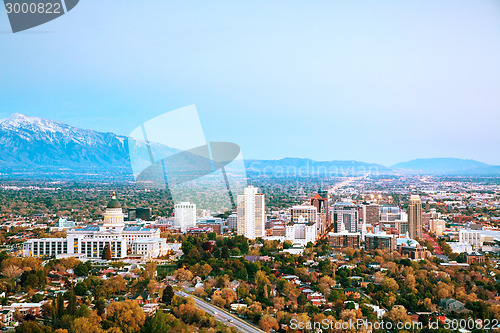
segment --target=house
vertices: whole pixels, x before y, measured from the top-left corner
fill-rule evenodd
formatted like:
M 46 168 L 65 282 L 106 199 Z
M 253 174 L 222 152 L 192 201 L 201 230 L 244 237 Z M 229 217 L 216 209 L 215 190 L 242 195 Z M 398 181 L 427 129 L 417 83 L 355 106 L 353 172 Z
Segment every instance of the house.
M 155 314 L 159 307 L 159 304 L 157 303 L 148 303 L 150 304 L 145 304 L 142 309 L 144 309 L 143 310 L 147 316 L 152 316 Z
M 234 280 L 229 283 L 229 288 L 230 288 L 236 291 L 237 288 L 239 287 L 240 283 L 238 280 Z
M 457 313 L 466 312 L 470 311 L 465 308 L 465 304 L 459 301 L 452 298 L 446 298 L 440 300 L 439 305 L 441 307 L 447 312 L 455 312 Z
M 372 309 L 373 311 L 377 316 L 379 318 L 383 317 L 387 311 L 383 308 L 380 307 L 376 305 L 368 304 L 366 304 L 364 305 Z
M 354 299 L 356 299 L 360 298 L 360 294 L 359 293 L 356 289 L 357 288 L 345 288 L 344 290 L 344 294 L 348 297 L 352 295 Z
M 24 316 L 30 314 L 34 316 L 39 316 L 41 313 L 41 308 L 42 304 L 40 303 L 13 303 L 9 306 L 6 306 L 2 309 L 8 309 L 14 311 L 12 312 L 18 311 Z
M 231 310 L 233 311 L 237 311 L 247 307 L 247 304 L 241 303 L 234 303 L 230 305 Z
M 326 303 L 326 300 L 322 294 L 318 292 L 314 292 L 307 295 L 307 300 L 313 304 L 313 305 L 318 306 L 323 304 Z
M 268 256 L 252 256 L 248 255 L 244 258 L 249 262 L 253 263 L 257 261 L 262 261 L 266 262 L 271 260 L 272 259 Z
M 129 299 L 136 302 L 140 305 L 151 303 L 153 300 L 148 293 L 144 292 L 140 293 L 139 293 L 129 296 L 128 299 Z
M 365 288 L 372 282 L 369 280 L 364 280 L 359 283 L 359 284 L 361 288 Z
M 350 303 L 352 303 L 354 305 L 354 309 L 357 310 L 359 309 L 359 304 L 355 302 L 351 301 L 344 301 L 345 306 L 346 305 Z
M 9 325 L 9 323 L 13 321 L 13 317 L 14 311 L 10 309 L 4 309 L 0 310 L 0 322 L 5 326 Z
M 298 276 L 294 275 L 286 275 L 288 276 L 283 276 L 283 278 L 290 282 L 294 283 L 300 286 L 301 282 Z

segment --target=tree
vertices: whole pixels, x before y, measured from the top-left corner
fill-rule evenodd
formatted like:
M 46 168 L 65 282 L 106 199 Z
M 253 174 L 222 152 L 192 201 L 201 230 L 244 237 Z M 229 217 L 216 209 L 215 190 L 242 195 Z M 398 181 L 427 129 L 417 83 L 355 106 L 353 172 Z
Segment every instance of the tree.
M 102 254 L 102 259 L 105 260 L 112 260 L 111 249 L 110 245 L 111 244 L 107 243 L 104 248 Z
M 171 285 L 169 285 L 164 289 L 162 297 L 162 302 L 167 305 L 170 305 L 173 297 L 174 295 L 174 291 Z
M 116 324 L 121 328 L 123 332 L 137 332 L 144 323 L 146 317 L 144 312 L 139 305 L 135 301 L 127 300 L 122 302 L 114 302 L 108 305 L 106 309 L 106 318 Z
M 88 318 L 82 317 L 80 318 L 76 318 L 72 323 L 70 329 L 70 333 L 100 333 L 103 331 L 102 330 L 98 322 L 93 322 Z
M 149 262 L 145 264 L 145 269 L 143 273 L 144 277 L 148 279 L 154 279 L 156 275 L 157 270 L 156 263 L 153 262 Z
M 384 278 L 382 282 L 382 286 L 388 291 L 394 292 L 398 290 L 399 288 L 399 286 L 397 282 L 392 278 Z
M 76 313 L 77 307 L 77 300 L 75 295 L 73 291 L 69 291 L 68 294 L 68 300 L 67 313 L 71 315 L 73 315 Z
M 330 293 L 331 287 L 335 286 L 335 282 L 330 276 L 326 275 L 325 274 L 319 281 L 319 287 L 321 291 L 327 299 Z
M 177 317 L 181 318 L 183 322 L 188 323 L 186 324 L 198 323 L 205 314 L 204 311 L 197 308 L 195 301 L 192 297 L 188 297 L 185 303 L 181 304 L 177 307 L 174 307 L 174 313 Z
M 124 291 L 127 290 L 127 284 L 124 278 L 120 275 L 116 275 L 106 280 L 105 285 L 106 289 L 110 291 L 113 295 L 115 295 Z
M 141 330 L 142 333 L 143 333 L 171 332 L 173 327 L 178 327 L 182 325 L 180 321 L 171 314 L 167 313 L 163 311 L 157 311 L 155 315 L 152 317 L 147 318 L 145 323 Z
M 193 279 L 193 275 L 190 271 L 183 268 L 180 268 L 174 272 L 174 277 L 175 275 L 176 280 L 183 282 L 184 281 L 190 281 Z
M 223 299 L 225 299 L 227 305 L 228 303 L 228 305 L 232 303 L 236 300 L 237 296 L 235 291 L 233 289 L 229 288 L 224 288 L 223 290 L 222 288 L 221 295 Z
M 82 262 L 81 261 L 73 257 L 68 257 L 70 258 L 64 258 L 60 260 L 60 264 L 64 267 L 68 269 L 72 269 Z
M 19 267 L 15 265 L 9 265 L 2 270 L 2 274 L 11 279 L 17 279 L 23 272 L 23 270 Z
M 212 297 L 212 299 L 211 303 L 214 305 L 222 308 L 223 307 L 226 305 L 226 300 L 222 297 L 218 295 L 216 295 Z
M 40 325 L 33 321 L 26 321 L 28 322 L 24 322 L 15 329 L 15 333 L 51 333 L 52 331 L 49 326 Z
M 269 332 L 272 330 L 276 330 L 276 332 L 279 328 L 279 324 L 275 318 L 267 314 L 263 316 L 262 316 L 260 320 L 259 321 L 259 327 L 263 330 L 267 332 Z
M 90 262 L 88 261 L 86 262 L 77 264 L 74 269 L 74 273 L 78 276 L 88 276 L 90 271 L 92 268 L 92 266 Z
M 284 309 L 285 305 L 285 301 L 283 297 L 275 297 L 273 300 L 273 305 L 275 309 L 279 311 Z
M 411 317 L 408 316 L 406 310 L 403 306 L 399 305 L 395 305 L 390 311 L 385 314 L 386 318 L 394 323 L 400 322 L 403 323 L 407 322 L 411 322 Z

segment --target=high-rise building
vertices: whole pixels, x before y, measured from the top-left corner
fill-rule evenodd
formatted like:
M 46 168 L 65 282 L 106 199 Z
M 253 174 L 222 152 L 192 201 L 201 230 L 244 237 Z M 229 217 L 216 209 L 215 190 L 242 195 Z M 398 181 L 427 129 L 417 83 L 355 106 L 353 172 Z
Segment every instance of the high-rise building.
M 363 205 L 363 222 L 369 225 L 375 226 L 379 224 L 380 220 L 380 206 L 377 204 L 372 203 L 370 204 Z
M 333 216 L 332 223 L 334 223 L 334 231 L 337 233 L 345 230 L 349 232 L 358 232 L 358 210 L 357 206 L 352 203 L 348 202 L 338 202 L 333 205 Z
M 311 198 L 311 205 L 315 207 L 317 211 L 318 217 L 317 230 L 319 234 L 324 234 L 328 226 L 329 219 L 328 218 L 328 192 L 323 190 L 319 190 L 315 196 Z
M 312 206 L 293 206 L 290 211 L 291 215 L 290 222 L 286 226 L 286 238 L 294 243 L 301 243 L 305 245 L 310 242 L 314 243 L 316 241 L 317 233 L 317 219 L 318 219 L 316 207 Z
M 409 200 L 408 213 L 408 228 L 410 238 L 414 239 L 417 238 L 422 238 L 422 207 L 421 200 L 419 195 L 411 195 Z
M 137 208 L 132 208 L 128 209 L 128 220 L 130 221 L 134 221 L 140 219 L 140 220 L 149 221 L 151 218 L 152 211 L 151 208 L 145 207 L 139 207 Z
M 174 215 L 175 217 L 174 222 L 175 226 L 180 226 L 181 232 L 186 232 L 188 228 L 194 227 L 196 223 L 196 205 L 189 202 L 181 202 L 174 205 Z
M 300 205 L 296 206 L 293 206 L 290 211 L 291 215 L 291 222 L 293 223 L 297 223 L 300 218 L 301 217 L 302 217 L 304 222 L 314 224 L 317 222 L 317 211 L 316 207 L 307 205 Z
M 254 239 L 259 237 L 263 237 L 266 235 L 265 230 L 265 206 L 264 195 L 258 192 L 257 187 L 249 186 L 244 189 L 244 194 L 237 196 L 237 211 L 238 218 L 237 233 L 250 239 Z
M 228 216 L 227 221 L 227 227 L 232 231 L 236 231 L 237 229 L 237 215 L 236 213 L 232 213 L 232 214 Z

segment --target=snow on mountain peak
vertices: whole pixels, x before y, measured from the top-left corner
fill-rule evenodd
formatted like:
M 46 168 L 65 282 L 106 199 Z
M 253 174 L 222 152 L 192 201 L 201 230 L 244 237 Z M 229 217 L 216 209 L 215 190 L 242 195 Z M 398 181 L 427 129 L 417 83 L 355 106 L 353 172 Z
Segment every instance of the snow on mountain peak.
M 50 132 L 54 132 L 59 131 L 65 126 L 62 124 L 57 122 L 44 119 L 37 117 L 32 117 L 28 116 L 18 113 L 13 113 L 10 117 L 3 119 L 0 123 L 2 127 L 19 128 L 24 128 L 35 129 Z

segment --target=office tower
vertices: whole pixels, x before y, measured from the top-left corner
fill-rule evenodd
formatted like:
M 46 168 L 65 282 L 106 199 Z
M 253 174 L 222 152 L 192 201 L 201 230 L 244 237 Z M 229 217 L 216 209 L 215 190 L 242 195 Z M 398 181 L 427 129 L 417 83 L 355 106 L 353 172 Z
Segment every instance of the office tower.
M 409 200 L 408 213 L 408 228 L 410 238 L 414 239 L 422 237 L 422 206 L 421 201 L 419 195 L 411 195 Z
M 380 207 L 378 204 L 370 203 L 372 204 L 363 205 L 363 222 L 367 224 L 368 225 L 375 226 L 379 224 L 380 220 Z
M 227 227 L 232 231 L 236 231 L 237 229 L 237 215 L 236 213 L 232 213 L 232 214 L 228 216 L 227 223 Z
M 358 210 L 357 206 L 352 203 L 348 202 L 338 202 L 333 205 L 333 215 L 334 231 L 337 233 L 341 232 L 345 230 L 349 232 L 357 232 L 358 226 Z
M 317 223 L 317 211 L 316 207 L 312 206 L 309 206 L 303 205 L 301 206 L 293 206 L 290 211 L 291 215 L 291 221 L 292 223 L 296 223 L 298 222 L 300 217 L 302 217 L 304 222 L 313 224 Z
M 139 207 L 141 208 L 132 208 L 128 209 L 128 220 L 130 221 L 134 221 L 138 219 L 140 219 L 145 221 L 149 221 L 151 218 L 152 212 L 151 208 Z
M 310 242 L 314 243 L 316 241 L 317 233 L 317 219 L 318 219 L 316 207 L 312 206 L 293 206 L 291 209 L 291 221 L 287 224 L 286 229 L 286 238 L 294 243 L 301 243 L 305 245 Z
M 237 200 L 238 211 L 237 213 L 238 217 L 237 233 L 251 239 L 265 236 L 265 206 L 264 195 L 258 192 L 257 187 L 249 186 L 243 190 L 245 191 L 243 195 L 238 195 Z
M 187 229 L 195 226 L 196 222 L 196 204 L 192 204 L 189 202 L 181 202 L 174 205 L 175 225 L 181 228 L 181 232 L 186 232 Z
M 317 230 L 319 234 L 324 234 L 328 226 L 328 191 L 319 190 L 315 196 L 311 198 L 311 205 L 317 208 L 318 219 Z

